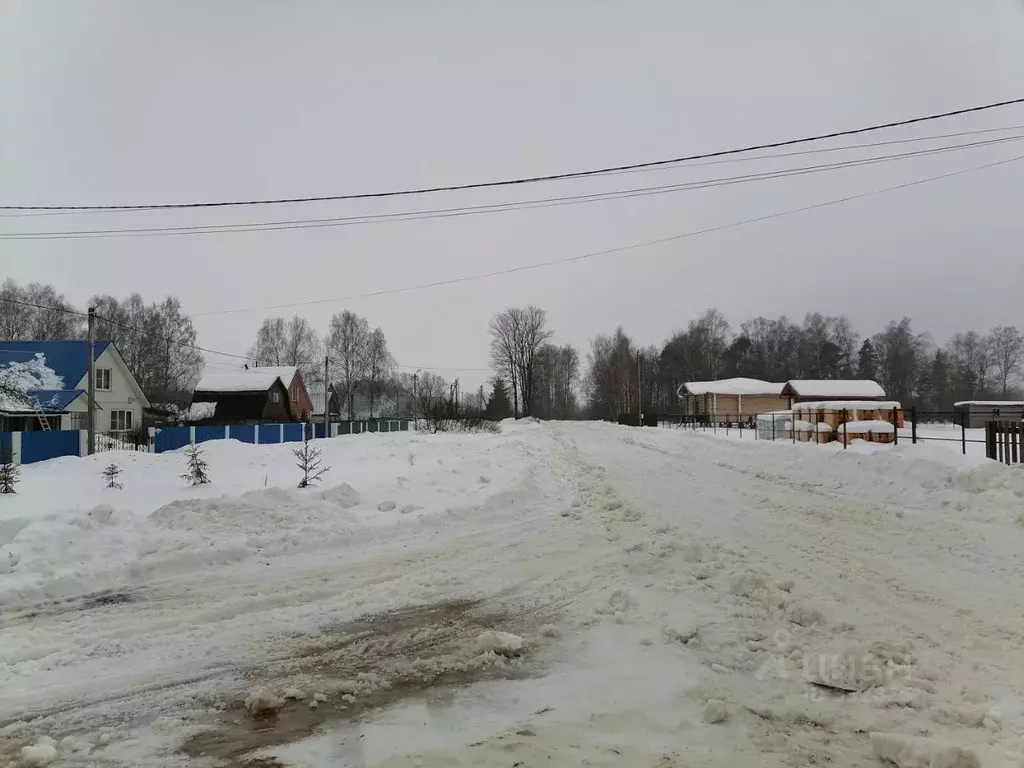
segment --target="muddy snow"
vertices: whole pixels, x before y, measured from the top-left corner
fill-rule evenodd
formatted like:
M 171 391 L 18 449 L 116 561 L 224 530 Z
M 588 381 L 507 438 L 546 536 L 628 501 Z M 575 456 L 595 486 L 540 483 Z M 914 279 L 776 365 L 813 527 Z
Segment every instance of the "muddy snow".
M 0 766 L 228 766 L 318 768 L 329 766 L 782 766 L 1024 766 L 1024 565 L 1024 471 L 917 445 L 831 452 L 811 444 L 741 442 L 683 431 L 581 423 L 507 423 L 501 435 L 372 434 L 317 441 L 331 470 L 320 487 L 300 490 L 289 447 L 207 442 L 212 485 L 191 488 L 180 481 L 184 456 L 119 453 L 26 466 L 18 495 L 0 500 Z M 113 459 L 124 468 L 124 490 L 105 489 L 99 471 Z

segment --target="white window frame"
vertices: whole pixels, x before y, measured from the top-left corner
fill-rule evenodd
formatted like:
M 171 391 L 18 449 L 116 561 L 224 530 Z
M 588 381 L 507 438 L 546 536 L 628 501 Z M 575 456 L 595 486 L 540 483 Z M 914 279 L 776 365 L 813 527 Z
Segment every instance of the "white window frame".
M 297 387 L 293 387 L 291 391 L 291 398 L 293 403 L 298 403 L 298 392 Z
M 280 402 L 279 391 L 275 389 L 271 391 L 271 402 L 276 404 Z
M 95 374 L 96 378 L 95 387 L 96 391 L 111 391 L 112 375 L 112 369 L 108 368 L 95 368 Z M 105 379 L 106 386 L 101 385 Z
M 124 432 L 131 431 L 133 427 L 133 412 L 129 409 L 114 409 L 110 411 L 110 432 Z

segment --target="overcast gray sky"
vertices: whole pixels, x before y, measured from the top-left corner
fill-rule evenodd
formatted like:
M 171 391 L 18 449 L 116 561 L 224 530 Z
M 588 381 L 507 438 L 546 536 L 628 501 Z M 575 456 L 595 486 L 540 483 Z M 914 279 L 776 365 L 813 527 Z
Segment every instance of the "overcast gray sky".
M 835 130 L 1024 96 L 1024 5 L 1018 0 L 794 0 L 435 2 L 127 2 L 25 0 L 0 4 L 0 204 L 109 204 L 324 195 L 468 182 L 636 162 Z M 1024 161 L 845 204 L 639 250 L 514 275 L 400 294 L 299 308 L 323 332 L 332 313 L 348 307 L 383 328 L 401 364 L 428 367 L 485 367 L 488 319 L 497 309 L 532 303 L 547 309 L 558 339 L 580 345 L 620 324 L 641 343 L 658 343 L 712 305 L 734 322 L 761 314 L 847 313 L 863 335 L 906 313 L 940 341 L 956 330 L 1024 323 Z M 709 227 L 1024 154 L 1024 141 L 748 185 L 461 218 L 244 234 L 49 241 L 0 241 L 0 275 L 49 282 L 81 306 L 93 293 L 178 295 L 190 313 L 303 301 L 397 287 L 564 257 Z M 704 166 L 492 191 L 379 201 L 199 211 L 2 218 L 0 231 L 118 228 L 326 217 L 517 200 L 694 180 L 781 167 L 777 162 Z M 244 354 L 266 312 L 194 317 L 204 346 Z M 864 137 L 860 142 L 1024 124 L 1024 106 Z M 802 166 L 837 158 L 812 154 L 785 162 Z M 487 374 L 465 370 L 463 378 L 475 384 Z

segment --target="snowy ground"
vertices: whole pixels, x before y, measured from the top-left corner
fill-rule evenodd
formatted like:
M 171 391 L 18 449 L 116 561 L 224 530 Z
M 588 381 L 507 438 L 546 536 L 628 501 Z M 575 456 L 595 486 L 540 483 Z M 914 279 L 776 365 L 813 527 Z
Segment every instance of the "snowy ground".
M 321 489 L 298 490 L 289 446 L 206 443 L 214 484 L 195 490 L 182 485 L 182 455 L 112 454 L 26 466 L 18 497 L 0 499 L 0 765 L 117 766 L 503 766 L 876 766 L 870 733 L 879 731 L 929 739 L 923 744 L 875 737 L 875 748 L 912 766 L 974 766 L 969 754 L 932 756 L 936 739 L 976 751 L 985 766 L 1024 766 L 1023 471 L 925 444 L 875 451 L 719 439 L 693 432 L 584 423 L 520 424 L 495 435 L 368 434 L 319 442 L 332 469 Z M 103 490 L 99 470 L 113 457 L 125 465 L 124 491 Z

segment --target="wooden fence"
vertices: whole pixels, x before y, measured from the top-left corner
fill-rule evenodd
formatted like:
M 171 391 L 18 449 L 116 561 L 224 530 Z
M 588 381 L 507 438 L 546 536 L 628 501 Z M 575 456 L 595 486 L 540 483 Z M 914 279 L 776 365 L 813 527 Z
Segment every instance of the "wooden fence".
M 986 454 L 988 458 L 1007 464 L 1024 463 L 1024 421 L 988 421 L 985 426 L 986 432 Z

